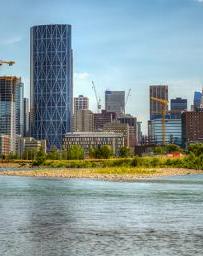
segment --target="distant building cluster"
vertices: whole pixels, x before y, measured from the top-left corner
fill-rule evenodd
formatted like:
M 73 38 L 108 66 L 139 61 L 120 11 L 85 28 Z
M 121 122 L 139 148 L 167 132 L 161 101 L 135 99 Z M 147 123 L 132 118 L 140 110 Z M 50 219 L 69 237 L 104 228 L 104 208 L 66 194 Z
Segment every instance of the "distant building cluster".
M 40 25 L 32 27 L 30 31 L 30 99 L 24 97 L 24 85 L 20 77 L 12 76 L 0 76 L 0 156 L 3 158 L 10 154 L 16 154 L 21 157 L 30 151 L 42 149 L 49 151 L 54 147 L 58 149 L 67 149 L 73 145 L 77 144 L 83 147 L 86 153 L 92 147 L 99 147 L 103 145 L 107 145 L 111 146 L 114 153 L 117 154 L 120 148 L 124 146 L 129 148 L 133 153 L 135 148 L 140 145 L 160 145 L 172 143 L 185 147 L 190 143 L 194 143 L 203 142 L 203 92 L 194 92 L 194 101 L 190 111 L 188 111 L 187 99 L 182 99 L 178 94 L 178 97 L 170 100 L 170 107 L 169 104 L 169 90 L 168 85 L 151 85 L 149 88 L 149 108 L 150 118 L 148 122 L 148 136 L 142 136 L 141 122 L 134 116 L 126 112 L 126 106 L 128 99 L 129 93 L 126 95 L 125 91 L 106 90 L 104 93 L 105 107 L 102 108 L 96 93 L 96 89 L 93 83 L 96 98 L 97 108 L 96 114 L 89 107 L 89 97 L 82 95 L 73 98 L 73 73 L 72 32 L 71 25 L 61 24 L 56 25 Z

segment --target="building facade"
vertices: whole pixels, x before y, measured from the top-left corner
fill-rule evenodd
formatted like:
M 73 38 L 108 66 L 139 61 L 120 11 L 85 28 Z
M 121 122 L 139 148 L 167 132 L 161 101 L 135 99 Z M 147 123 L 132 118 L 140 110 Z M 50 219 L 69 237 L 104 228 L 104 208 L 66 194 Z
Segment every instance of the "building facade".
M 105 123 L 107 123 L 115 121 L 117 116 L 115 112 L 107 112 L 106 110 L 102 110 L 101 113 L 94 113 L 94 131 L 102 131 Z
M 137 118 L 132 116 L 133 115 L 127 114 L 123 115 L 122 115 L 118 117 L 118 121 L 123 124 L 128 124 L 129 128 L 129 147 L 134 149 L 135 146 L 138 142 L 137 131 L 138 133 L 137 124 Z
M 191 111 L 187 111 L 189 112 L 184 112 L 181 117 L 182 121 L 182 135 L 183 145 L 186 146 L 187 146 L 187 144 L 194 142 L 203 142 L 203 112 Z
M 166 85 L 151 85 L 150 88 L 150 120 L 156 119 L 157 118 L 161 118 L 162 113 L 164 106 L 160 103 L 154 100 L 152 100 L 152 97 L 160 99 L 168 100 L 168 86 Z M 168 104 L 166 107 L 166 111 L 168 111 Z
M 105 91 L 105 110 L 108 112 L 114 112 L 118 115 L 125 113 L 125 91 L 107 91 L 109 90 Z
M 20 79 L 14 76 L 2 76 L 4 77 L 0 77 L 0 134 L 8 135 L 10 138 L 10 152 L 15 152 L 16 136 L 16 86 L 19 80 Z
M 104 124 L 103 131 L 109 133 L 107 132 L 112 132 L 118 134 L 116 133 L 121 134 L 122 134 L 124 138 L 124 146 L 129 147 L 129 136 L 130 134 L 129 129 L 129 125 L 125 123 L 113 122 L 112 123 L 108 123 Z
M 70 131 L 73 111 L 73 66 L 71 40 L 71 25 L 39 25 L 31 28 L 31 77 L 31 100 L 30 104 L 31 118 L 31 135 L 38 140 L 46 140 L 48 149 L 55 145 L 59 150 L 62 146 L 62 139 L 65 134 Z
M 28 98 L 24 98 L 23 101 L 23 113 L 24 111 L 23 115 L 24 119 L 23 126 L 24 127 L 23 130 L 23 136 L 25 137 L 29 137 L 30 135 L 30 125 L 29 118 L 30 120 L 29 104 L 29 100 Z
M 177 98 L 175 99 L 171 99 L 171 115 L 175 117 L 173 118 L 177 118 L 179 119 L 181 118 L 181 114 L 183 111 L 187 111 L 187 99 Z
M 193 100 L 194 111 L 199 109 L 200 107 L 202 95 L 202 93 L 197 91 L 194 93 L 194 102 Z
M 20 137 L 20 135 L 17 139 L 16 148 L 16 152 L 19 157 L 22 158 L 23 154 L 27 151 L 31 151 L 35 152 L 40 150 L 42 148 L 46 153 L 46 140 L 37 140 L 31 137 Z
M 84 95 L 79 95 L 78 97 L 74 97 L 74 113 L 79 110 L 88 110 L 89 108 L 89 98 L 87 97 L 82 96 Z
M 111 147 L 113 151 L 114 154 L 118 154 L 119 150 L 123 145 L 124 147 L 124 139 L 123 134 L 121 134 L 110 132 L 74 132 L 70 133 L 67 133 L 64 138 L 63 140 L 63 144 L 64 148 L 68 149 L 69 148 L 73 145 L 79 145 L 83 148 L 86 155 L 90 154 L 89 153 L 90 148 L 94 148 L 99 147 L 103 145 L 107 145 Z
M 88 110 L 78 110 L 74 113 L 73 118 L 73 127 L 72 131 L 77 132 L 93 132 L 94 130 L 94 115 L 92 111 Z
M 24 130 L 24 85 L 21 81 L 21 79 L 20 78 L 16 85 L 16 105 L 15 103 L 16 109 L 16 134 L 19 135 L 23 136 Z
M 4 134 L 0 134 L 0 158 L 4 159 L 5 157 L 9 155 L 10 151 L 10 145 L 11 141 L 10 140 L 10 136 Z
M 165 119 L 165 140 L 166 144 L 173 144 L 182 145 L 182 124 L 181 119 Z M 148 123 L 149 127 L 149 136 L 151 139 L 151 143 L 154 144 L 160 145 L 163 144 L 163 140 L 162 119 L 156 119 L 152 120 Z

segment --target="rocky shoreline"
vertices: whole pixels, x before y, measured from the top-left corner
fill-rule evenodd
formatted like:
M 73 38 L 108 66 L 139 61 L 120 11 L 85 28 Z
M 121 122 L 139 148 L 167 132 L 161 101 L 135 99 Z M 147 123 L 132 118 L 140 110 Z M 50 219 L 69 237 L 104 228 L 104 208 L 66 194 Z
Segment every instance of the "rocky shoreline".
M 37 177 L 60 178 L 75 179 L 79 178 L 80 179 L 92 179 L 114 181 L 134 181 L 142 179 L 150 179 L 157 178 L 165 176 L 175 176 L 186 175 L 199 174 L 203 174 L 203 170 L 199 170 L 178 168 L 119 168 L 100 168 L 78 169 L 52 168 L 41 168 L 26 170 L 21 170 L 21 167 L 16 170 L 1 170 L 0 175 L 9 176 L 18 176 Z

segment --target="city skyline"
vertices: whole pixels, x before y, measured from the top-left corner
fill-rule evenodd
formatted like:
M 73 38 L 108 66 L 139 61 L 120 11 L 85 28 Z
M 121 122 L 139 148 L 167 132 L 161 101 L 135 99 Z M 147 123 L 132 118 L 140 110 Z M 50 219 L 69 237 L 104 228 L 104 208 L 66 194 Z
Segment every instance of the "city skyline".
M 31 26 L 41 24 L 67 23 L 73 26 L 74 70 L 74 96 L 81 94 L 90 98 L 90 109 L 96 112 L 96 103 L 90 80 L 94 80 L 104 108 L 104 93 L 106 89 L 114 90 L 133 89 L 126 108 L 126 113 L 131 113 L 136 116 L 142 121 L 145 128 L 149 115 L 148 106 L 149 102 L 148 89 L 149 84 L 169 84 L 169 98 L 181 97 L 189 100 L 188 107 L 192 103 L 193 92 L 201 90 L 202 80 L 201 59 L 203 38 L 201 34 L 203 5 L 202 1 L 194 0 L 164 1 L 156 0 L 152 2 L 144 1 L 110 1 L 106 5 L 98 1 L 78 1 L 74 3 L 70 1 L 34 1 L 36 2 L 22 0 L 15 3 L 11 1 L 1 1 L 2 8 L 9 6 L 9 13 L 2 14 L 2 22 L 0 26 L 1 36 L 0 45 L 1 59 L 14 59 L 17 64 L 10 68 L 6 67 L 1 68 L 1 74 L 22 76 L 22 81 L 25 85 L 25 96 L 29 98 L 29 30 Z M 24 15 L 18 15 L 23 6 Z M 46 9 L 46 15 L 42 15 Z

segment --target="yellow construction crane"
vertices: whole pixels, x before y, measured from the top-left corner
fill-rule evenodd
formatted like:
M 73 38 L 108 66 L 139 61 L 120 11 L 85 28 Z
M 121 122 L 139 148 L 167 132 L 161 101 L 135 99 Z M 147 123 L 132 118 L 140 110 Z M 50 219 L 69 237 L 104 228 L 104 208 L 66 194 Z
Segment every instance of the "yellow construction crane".
M 166 143 L 166 129 L 165 118 L 167 111 L 168 100 L 158 98 L 154 97 L 151 97 L 151 100 L 155 101 L 159 103 L 163 106 L 161 113 L 162 117 L 162 144 L 165 145 Z
M 10 61 L 0 60 L 0 66 L 2 66 L 4 64 L 9 64 L 7 65 L 11 66 L 15 64 L 15 61 Z

